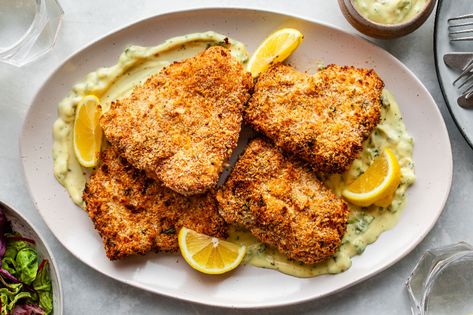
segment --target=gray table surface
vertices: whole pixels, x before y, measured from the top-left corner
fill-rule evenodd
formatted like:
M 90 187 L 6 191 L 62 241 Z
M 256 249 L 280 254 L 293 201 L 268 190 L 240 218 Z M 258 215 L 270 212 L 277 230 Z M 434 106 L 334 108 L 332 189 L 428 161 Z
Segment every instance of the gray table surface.
M 245 311 L 220 309 L 184 302 L 143 291 L 108 278 L 96 272 L 71 255 L 50 232 L 33 204 L 22 175 L 22 168 L 19 156 L 18 140 L 24 118 L 35 94 L 52 71 L 71 54 L 90 42 L 118 28 L 141 19 L 177 9 L 220 6 L 262 8 L 303 16 L 316 20 L 327 22 L 356 33 L 343 17 L 335 0 L 266 0 L 213 1 L 209 0 L 191 1 L 180 0 L 166 1 L 144 0 L 137 1 L 89 0 L 60 0 L 65 15 L 56 46 L 53 51 L 39 60 L 22 68 L 0 64 L 0 179 L 0 199 L 19 209 L 39 227 L 53 251 L 59 263 L 59 270 L 63 281 L 65 314 L 206 314 L 210 313 L 239 314 Z M 460 134 L 447 109 L 436 77 L 433 52 L 433 33 L 434 15 L 416 32 L 401 39 L 374 42 L 390 52 L 410 68 L 426 86 L 439 106 L 446 123 L 452 144 L 454 169 L 453 186 L 446 206 L 436 225 L 419 246 L 406 257 L 385 271 L 357 285 L 334 295 L 301 304 L 280 308 L 248 311 L 249 313 L 260 314 L 409 314 L 408 298 L 404 283 L 419 257 L 427 249 L 463 240 L 473 243 L 471 228 L 473 221 L 473 197 L 468 192 L 473 186 L 473 152 Z

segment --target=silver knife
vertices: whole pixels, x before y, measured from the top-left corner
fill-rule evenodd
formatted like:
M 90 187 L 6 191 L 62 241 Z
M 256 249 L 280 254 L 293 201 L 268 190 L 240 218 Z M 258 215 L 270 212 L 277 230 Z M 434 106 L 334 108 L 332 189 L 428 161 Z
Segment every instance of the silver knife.
M 462 71 L 469 62 L 473 60 L 473 52 L 454 52 L 450 53 L 446 53 L 443 57 L 443 59 L 445 63 L 448 67 L 452 68 L 455 70 Z

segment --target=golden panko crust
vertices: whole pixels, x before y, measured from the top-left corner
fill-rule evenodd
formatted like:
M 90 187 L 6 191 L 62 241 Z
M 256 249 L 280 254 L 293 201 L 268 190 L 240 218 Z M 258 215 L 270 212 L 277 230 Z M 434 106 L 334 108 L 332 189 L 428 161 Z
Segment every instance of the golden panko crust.
M 129 97 L 113 102 L 109 111 L 102 116 L 101 125 L 108 141 L 135 167 L 146 172 L 148 176 L 160 180 L 166 186 L 184 195 L 202 193 L 214 187 L 225 163 L 236 146 L 241 126 L 243 104 L 248 100 L 253 83 L 250 73 L 246 72 L 239 61 L 233 58 L 228 50 L 222 47 L 216 46 L 208 49 L 194 57 L 173 64 L 163 69 L 160 73 L 149 78 L 143 85 L 137 86 Z
M 83 198 L 86 204 L 86 209 L 96 228 L 102 237 L 107 257 L 111 260 L 120 259 L 130 255 L 143 254 L 152 251 L 174 251 L 178 249 L 177 233 L 183 226 L 205 234 L 220 237 L 226 237 L 226 225 L 223 219 L 218 213 L 214 193 L 210 192 L 197 196 L 185 197 L 163 186 L 155 180 L 147 178 L 143 172 L 136 169 L 119 156 L 117 151 L 113 148 L 108 148 L 102 155 L 101 164 L 91 177 L 83 194 Z
M 346 203 L 322 184 L 304 163 L 292 157 L 287 157 L 276 147 L 261 139 L 256 139 L 251 142 L 236 164 L 225 186 L 217 192 L 217 197 L 220 213 L 228 223 L 242 225 L 247 229 L 260 241 L 278 249 L 281 253 L 290 258 L 309 264 L 323 261 L 335 253 L 339 246 L 346 229 L 349 210 Z
M 277 64 L 261 75 L 255 86 L 254 92 L 244 111 L 244 118 L 257 130 L 264 134 L 285 150 L 289 151 L 309 162 L 318 173 L 342 173 L 348 168 L 361 150 L 363 141 L 367 139 L 379 121 L 381 108 L 381 96 L 384 84 L 374 71 L 347 66 L 330 65 L 314 75 L 302 73 L 287 65 Z

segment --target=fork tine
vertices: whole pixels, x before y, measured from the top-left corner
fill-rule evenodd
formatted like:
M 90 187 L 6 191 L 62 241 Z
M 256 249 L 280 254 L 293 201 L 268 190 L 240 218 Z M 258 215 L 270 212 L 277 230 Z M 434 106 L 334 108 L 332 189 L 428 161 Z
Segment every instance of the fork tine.
M 464 23 L 452 24 L 448 26 L 449 30 L 451 28 L 466 26 L 468 26 L 473 25 L 473 22 L 468 22 Z
M 465 30 L 461 30 L 457 31 L 449 32 L 449 35 L 460 34 L 473 32 L 473 29 L 467 29 Z
M 448 19 L 448 22 L 453 21 L 460 20 L 464 19 L 473 18 L 473 14 L 468 14 L 464 15 L 451 18 Z
M 455 38 L 451 38 L 450 41 L 469 41 L 473 40 L 473 36 L 469 36 L 471 37 L 463 37 Z
M 458 87 L 458 89 L 461 89 L 462 88 L 473 79 L 473 74 L 472 74 L 466 78 Z M 469 89 L 472 86 L 468 86 Z
M 473 84 L 472 84 L 467 91 L 463 92 L 462 95 L 464 95 L 465 99 L 470 99 L 473 95 Z
M 468 100 L 472 99 L 473 93 L 473 83 L 471 83 L 465 88 L 461 94 L 461 96 L 459 99 L 459 100 L 462 98 L 466 101 L 470 101 Z M 465 102 L 459 103 L 459 105 L 463 107 L 469 108 L 473 108 L 472 107 L 473 104 L 468 103 L 468 105 L 467 107 Z M 466 84 L 465 83 L 473 78 L 473 74 L 472 73 L 462 85 Z
M 473 14 L 467 14 L 448 19 L 449 40 L 453 42 L 456 41 L 468 41 L 473 40 L 473 36 L 464 36 L 460 37 L 455 35 L 465 34 L 469 34 L 473 33 L 473 28 L 469 27 L 473 25 Z
M 470 74 L 458 87 L 458 89 L 463 88 L 461 87 L 465 86 L 466 83 L 470 82 L 473 78 L 473 74 Z
M 470 73 L 473 68 L 473 58 L 467 65 L 459 76 L 453 81 L 453 85 L 454 85 L 464 77 L 465 75 L 470 74 Z
M 471 59 L 462 69 L 462 71 L 464 71 L 468 68 L 473 65 L 473 59 Z

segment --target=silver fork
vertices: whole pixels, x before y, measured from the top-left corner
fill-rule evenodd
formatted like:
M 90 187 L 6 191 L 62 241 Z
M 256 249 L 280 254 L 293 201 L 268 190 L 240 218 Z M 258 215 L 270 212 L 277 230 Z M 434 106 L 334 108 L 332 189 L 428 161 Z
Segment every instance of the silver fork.
M 459 76 L 453 83 L 461 92 L 461 96 L 457 99 L 457 103 L 462 107 L 467 108 L 473 108 L 473 59 L 468 62 L 462 70 L 462 72 Z M 450 41 L 468 41 L 473 40 L 473 14 L 467 14 L 465 15 L 459 16 L 448 19 L 448 23 L 449 37 Z
M 467 14 L 461 16 L 455 17 L 448 19 L 449 37 L 450 41 L 466 41 L 473 40 L 473 36 L 467 36 L 473 33 L 473 14 Z
M 457 87 L 461 92 L 461 96 L 457 99 L 457 103 L 462 107 L 467 108 L 473 108 L 473 59 L 462 69 L 462 73 L 458 77 L 458 78 L 453 81 L 453 85 Z

